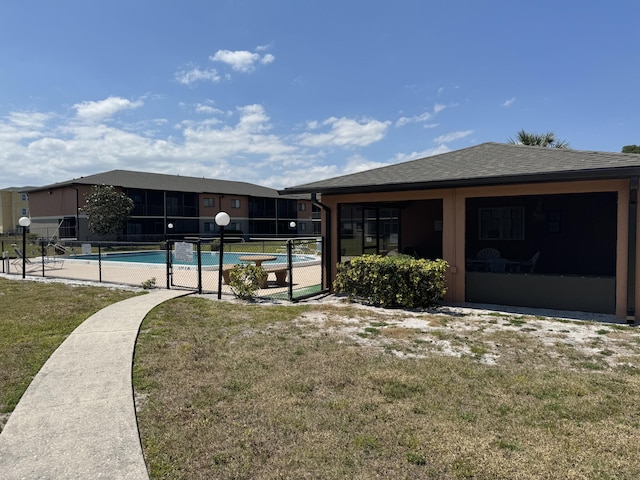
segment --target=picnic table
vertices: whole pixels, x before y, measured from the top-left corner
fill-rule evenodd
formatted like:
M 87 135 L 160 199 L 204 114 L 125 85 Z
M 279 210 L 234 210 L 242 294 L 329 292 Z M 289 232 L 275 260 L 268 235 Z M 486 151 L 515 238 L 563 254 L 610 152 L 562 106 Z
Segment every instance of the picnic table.
M 240 261 L 254 262 L 256 266 L 261 266 L 263 262 L 268 261 L 272 261 L 277 259 L 277 257 L 273 255 L 245 255 L 238 257 Z

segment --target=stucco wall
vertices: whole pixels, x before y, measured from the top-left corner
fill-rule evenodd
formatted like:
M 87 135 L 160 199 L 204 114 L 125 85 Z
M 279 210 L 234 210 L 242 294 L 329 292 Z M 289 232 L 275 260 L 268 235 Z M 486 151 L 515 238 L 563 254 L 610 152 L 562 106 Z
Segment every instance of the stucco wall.
M 338 229 L 338 205 L 342 203 L 356 203 L 441 199 L 443 212 L 442 247 L 443 258 L 451 265 L 447 274 L 448 291 L 445 300 L 451 302 L 463 302 L 465 298 L 465 248 L 466 202 L 467 198 L 576 193 L 603 192 L 616 192 L 618 196 L 617 219 L 616 287 L 615 294 L 616 315 L 623 319 L 626 314 L 628 217 L 629 185 L 628 179 L 613 180 L 512 185 L 434 190 L 420 190 L 401 192 L 367 193 L 334 195 L 323 194 L 321 202 L 330 208 L 333 216 L 332 226 L 330 234 L 332 250 L 331 254 L 332 264 L 330 275 L 331 280 L 335 277 L 339 246 Z M 636 298 L 640 298 L 640 264 L 636 269 Z M 637 258 L 640 259 L 640 241 L 637 247 Z

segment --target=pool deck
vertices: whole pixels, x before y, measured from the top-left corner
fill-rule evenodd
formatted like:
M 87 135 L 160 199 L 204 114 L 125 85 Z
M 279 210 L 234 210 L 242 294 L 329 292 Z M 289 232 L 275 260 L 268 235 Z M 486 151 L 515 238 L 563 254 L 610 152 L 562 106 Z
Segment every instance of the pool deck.
M 73 258 L 57 257 L 63 261 L 52 265 L 45 264 L 44 277 L 129 285 L 139 287 L 144 283 L 155 279 L 155 285 L 160 288 L 167 288 L 166 264 L 160 264 L 113 262 L 101 262 L 100 267 L 96 261 L 78 260 Z M 317 260 L 313 265 L 293 266 L 294 290 L 304 289 L 320 283 L 321 275 L 321 264 Z M 198 290 L 198 281 L 197 268 L 193 266 L 179 265 L 174 264 L 172 268 L 172 280 L 170 288 L 182 288 L 192 290 Z M 202 292 L 218 292 L 218 270 L 209 266 L 202 266 Z M 271 273 L 268 278 L 268 287 L 257 291 L 256 296 L 280 295 L 288 293 L 289 286 L 276 286 L 275 277 Z M 43 270 L 41 261 L 36 258 L 26 268 L 27 277 L 43 277 Z M 22 275 L 21 265 L 9 264 L 9 271 L 5 268 L 4 273 Z M 232 295 L 232 289 L 223 282 L 222 293 Z

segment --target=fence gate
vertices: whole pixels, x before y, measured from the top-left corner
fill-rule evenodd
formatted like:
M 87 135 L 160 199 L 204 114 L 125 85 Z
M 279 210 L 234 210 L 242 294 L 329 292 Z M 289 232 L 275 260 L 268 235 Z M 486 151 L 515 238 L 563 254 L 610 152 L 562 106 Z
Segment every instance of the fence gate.
M 217 252 L 212 251 L 212 239 L 204 238 L 188 238 L 178 241 L 166 241 L 166 288 L 183 288 L 193 290 L 199 293 L 214 291 L 217 284 L 214 281 L 217 276 L 217 264 L 214 260 L 214 254 L 217 259 Z

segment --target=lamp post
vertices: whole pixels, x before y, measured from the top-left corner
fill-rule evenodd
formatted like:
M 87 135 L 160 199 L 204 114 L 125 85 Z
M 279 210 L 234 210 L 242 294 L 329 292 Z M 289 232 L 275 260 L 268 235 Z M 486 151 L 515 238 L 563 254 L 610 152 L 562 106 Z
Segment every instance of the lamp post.
M 167 223 L 167 229 L 165 232 L 166 263 L 167 271 L 166 273 L 167 289 L 170 289 L 172 273 L 171 254 L 171 248 L 169 240 L 169 234 L 173 231 L 174 225 L 173 223 Z
M 220 232 L 219 262 L 218 281 L 218 299 L 221 299 L 222 284 L 223 268 L 223 261 L 224 239 L 224 228 L 229 225 L 230 221 L 230 216 L 226 212 L 222 211 L 215 216 L 215 223 L 219 226 Z
M 19 219 L 18 223 L 22 228 L 23 234 L 22 257 L 22 278 L 25 279 L 26 261 L 26 237 L 27 229 L 30 225 L 31 221 L 30 218 L 24 216 Z

